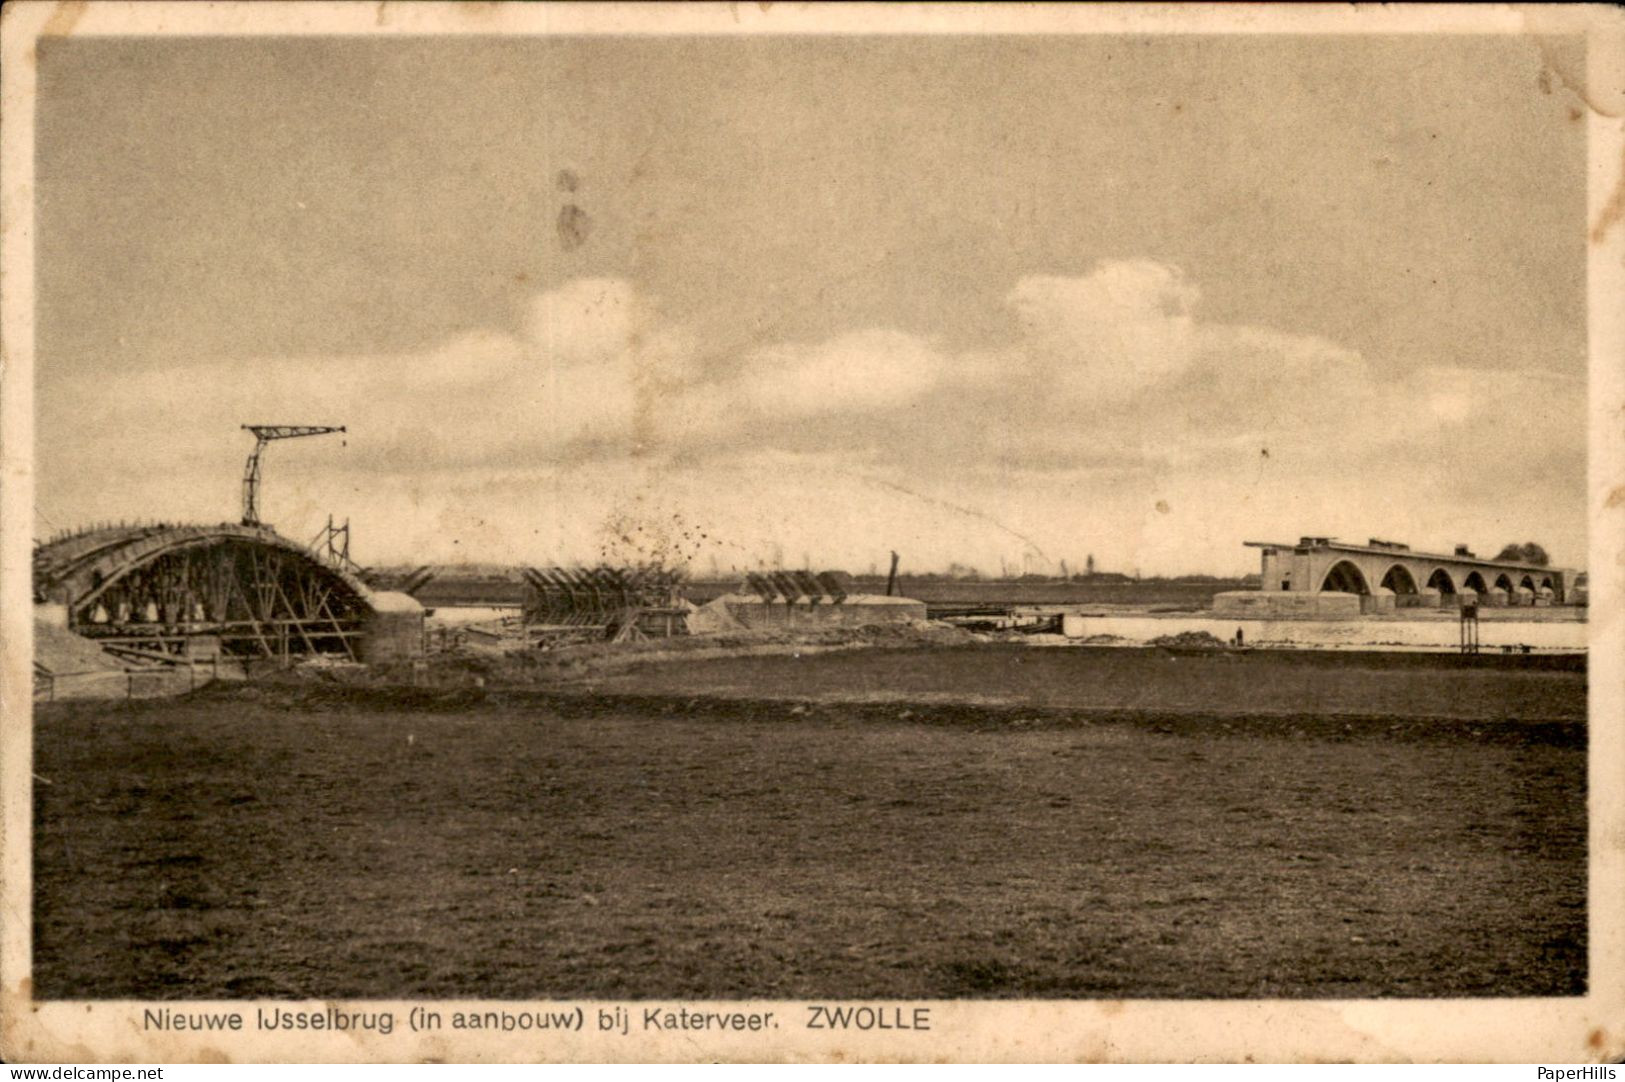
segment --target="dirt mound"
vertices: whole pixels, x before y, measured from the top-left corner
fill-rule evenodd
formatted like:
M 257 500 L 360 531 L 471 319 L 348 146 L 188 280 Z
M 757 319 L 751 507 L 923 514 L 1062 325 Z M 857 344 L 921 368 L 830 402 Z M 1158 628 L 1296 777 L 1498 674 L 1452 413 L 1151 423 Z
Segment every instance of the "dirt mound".
M 686 621 L 689 632 L 694 635 L 714 635 L 740 631 L 745 627 L 729 610 L 724 598 L 719 598 L 701 606 L 695 607 L 687 614 Z
M 1147 645 L 1159 647 L 1210 649 L 1224 649 L 1229 644 L 1206 631 L 1184 631 L 1173 635 L 1160 636 L 1151 640 Z
M 745 629 L 741 627 L 704 635 L 641 640 L 627 643 L 590 642 L 539 648 L 512 648 L 501 653 L 455 649 L 434 656 L 414 672 L 410 665 L 374 666 L 369 673 L 321 673 L 321 679 L 350 684 L 414 683 L 437 686 L 536 686 L 600 676 L 636 667 L 723 658 L 865 649 L 903 649 L 922 646 L 956 646 L 982 641 L 977 635 L 946 624 L 919 620 L 894 624 L 851 627 Z
M 460 644 L 420 660 L 371 665 L 309 664 L 261 677 L 264 683 L 289 687 L 367 688 L 408 687 L 441 689 L 536 688 L 601 677 L 636 668 L 725 658 L 819 653 L 871 649 L 905 649 L 923 646 L 958 646 L 984 641 L 982 637 L 950 625 L 922 620 L 889 625 L 795 629 L 738 629 L 700 636 L 682 636 L 623 643 L 591 642 L 540 648 L 513 644 L 502 650 Z
M 56 675 L 118 671 L 122 665 L 93 641 L 64 628 L 40 621 L 35 621 L 34 662 L 42 669 Z

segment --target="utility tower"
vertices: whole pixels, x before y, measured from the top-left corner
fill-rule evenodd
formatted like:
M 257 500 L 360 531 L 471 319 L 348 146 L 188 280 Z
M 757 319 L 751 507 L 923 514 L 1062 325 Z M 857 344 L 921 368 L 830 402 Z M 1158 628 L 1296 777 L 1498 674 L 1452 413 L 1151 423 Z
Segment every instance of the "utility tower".
M 261 457 L 268 443 L 276 440 L 345 432 L 345 426 L 251 425 L 244 424 L 241 429 L 253 432 L 256 437 L 256 444 L 245 465 L 242 494 L 243 498 L 242 525 L 259 525 L 258 492 L 261 475 Z

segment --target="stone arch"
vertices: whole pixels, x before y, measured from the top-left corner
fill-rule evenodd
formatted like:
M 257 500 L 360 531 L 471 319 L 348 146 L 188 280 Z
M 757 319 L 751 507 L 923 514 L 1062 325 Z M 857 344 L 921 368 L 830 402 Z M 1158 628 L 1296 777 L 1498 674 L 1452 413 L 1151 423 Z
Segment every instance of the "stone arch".
M 1362 595 L 1368 595 L 1370 591 L 1366 578 L 1357 565 L 1348 560 L 1340 560 L 1329 568 L 1324 577 L 1320 586 L 1320 591 L 1332 591 Z
M 1482 596 L 1487 593 L 1489 588 L 1482 575 L 1478 570 L 1472 570 L 1462 584 L 1465 589 L 1470 589 Z
M 1380 586 L 1390 590 L 1395 594 L 1416 594 L 1420 592 L 1414 577 L 1408 567 L 1397 562 L 1386 571 L 1380 582 Z
M 1527 574 L 1520 580 L 1519 587 L 1526 588 L 1533 593 L 1538 593 L 1538 587 L 1532 576 Z
M 1434 570 L 1425 584 L 1429 588 L 1438 590 L 1441 596 L 1450 596 L 1457 593 L 1457 588 L 1451 576 L 1443 567 Z
M 1510 577 L 1507 573 L 1503 572 L 1496 579 L 1494 585 L 1496 588 L 1504 590 L 1510 595 L 1515 590 L 1515 585 Z

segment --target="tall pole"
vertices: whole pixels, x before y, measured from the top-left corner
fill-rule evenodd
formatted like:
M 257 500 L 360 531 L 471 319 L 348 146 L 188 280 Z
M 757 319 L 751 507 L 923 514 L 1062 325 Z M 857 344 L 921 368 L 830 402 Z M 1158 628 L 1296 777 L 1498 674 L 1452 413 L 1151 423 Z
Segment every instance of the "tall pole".
M 247 461 L 244 474 L 242 496 L 243 502 L 242 525 L 259 525 L 257 499 L 258 488 L 261 476 L 261 454 L 267 443 L 267 436 L 257 435 L 256 444 Z

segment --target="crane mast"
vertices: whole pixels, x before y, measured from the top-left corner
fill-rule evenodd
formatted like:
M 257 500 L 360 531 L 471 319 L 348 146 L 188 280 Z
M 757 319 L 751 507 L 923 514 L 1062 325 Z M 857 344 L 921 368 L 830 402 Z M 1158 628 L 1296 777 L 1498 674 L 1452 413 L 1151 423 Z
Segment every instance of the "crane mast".
M 345 426 L 257 425 L 244 424 L 241 429 L 255 433 L 256 443 L 245 464 L 242 490 L 243 504 L 242 525 L 259 525 L 258 493 L 261 477 L 261 457 L 270 441 L 345 432 Z

